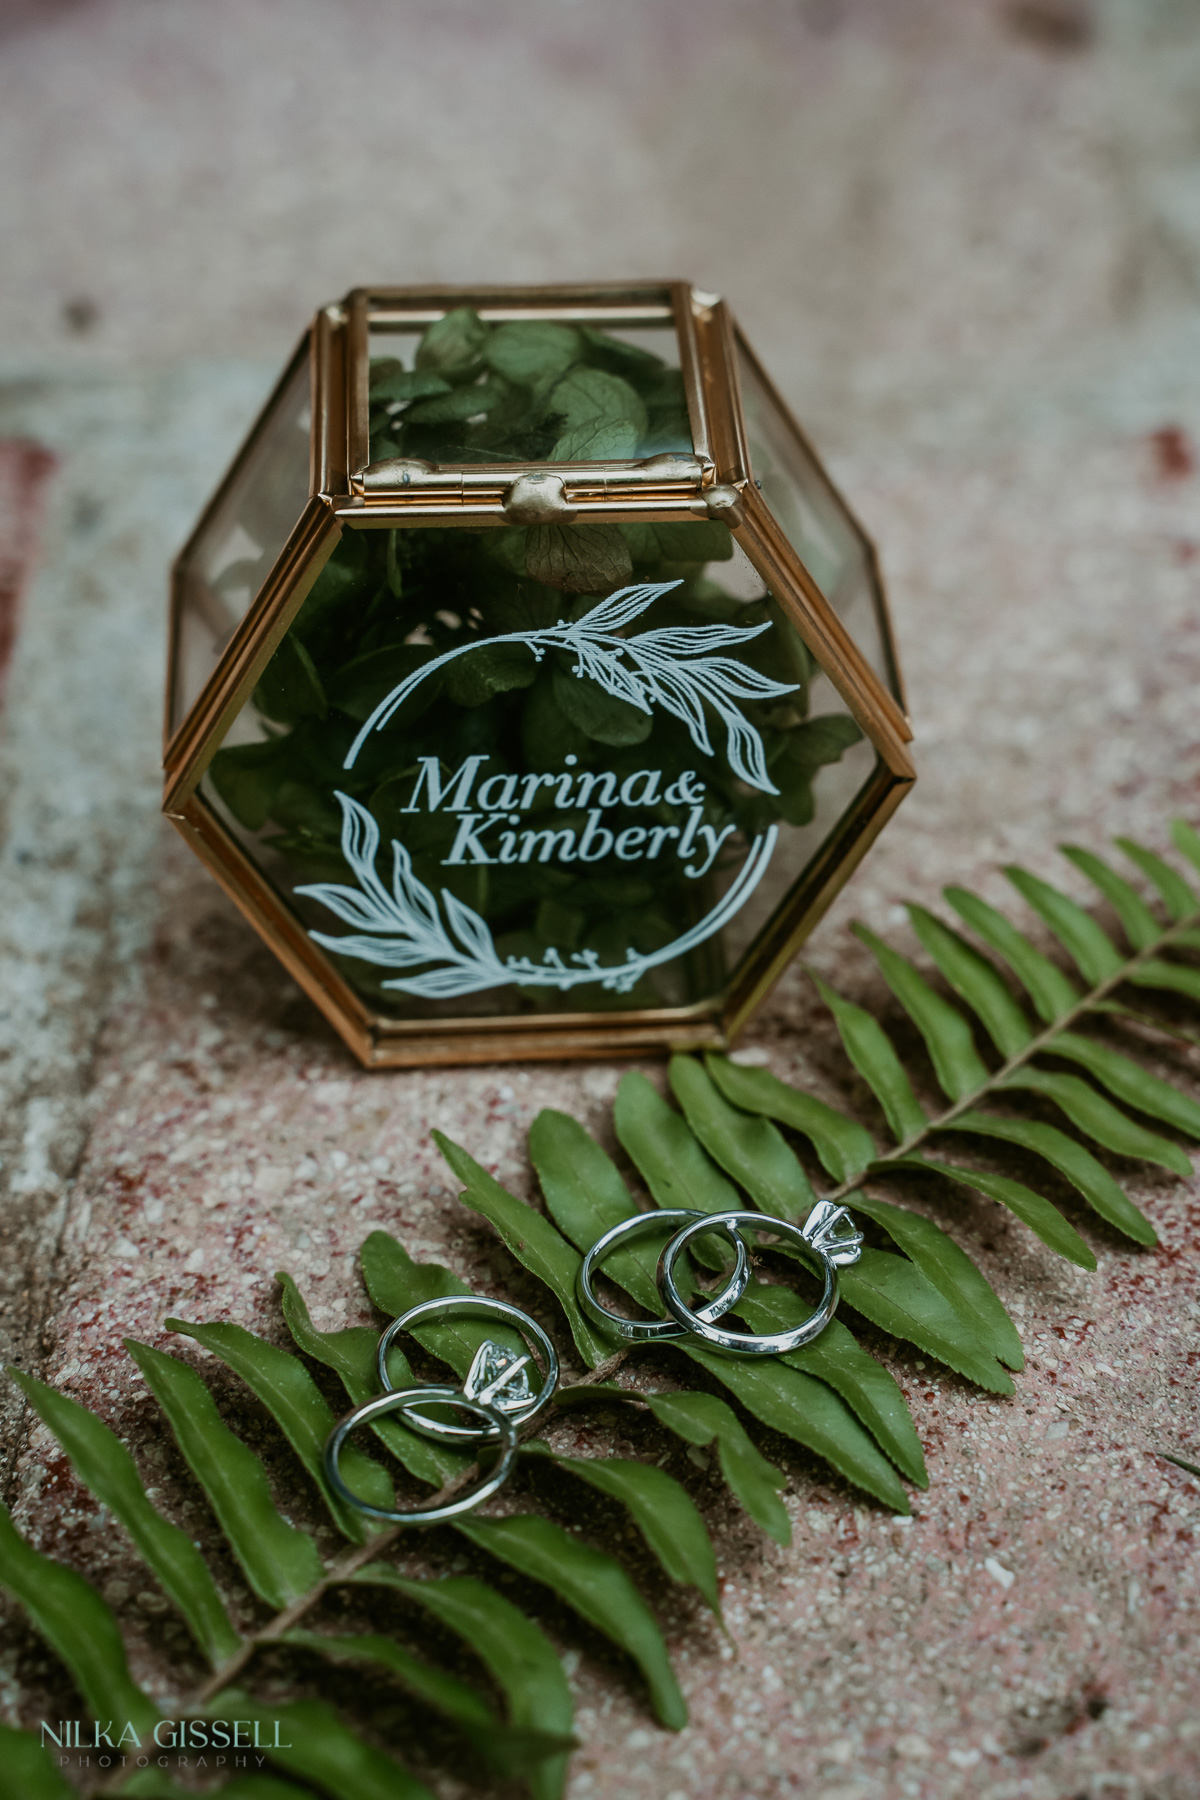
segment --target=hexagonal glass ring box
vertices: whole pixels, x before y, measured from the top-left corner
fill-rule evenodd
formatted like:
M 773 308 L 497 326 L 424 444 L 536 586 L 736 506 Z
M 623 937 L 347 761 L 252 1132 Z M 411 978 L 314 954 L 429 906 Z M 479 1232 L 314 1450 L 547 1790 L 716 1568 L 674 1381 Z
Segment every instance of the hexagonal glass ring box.
M 180 558 L 174 574 L 164 808 L 240 908 L 364 1063 L 377 1066 L 616 1054 L 731 1042 L 914 780 L 902 692 L 874 553 L 719 299 L 678 282 L 617 287 L 358 290 L 320 312 Z

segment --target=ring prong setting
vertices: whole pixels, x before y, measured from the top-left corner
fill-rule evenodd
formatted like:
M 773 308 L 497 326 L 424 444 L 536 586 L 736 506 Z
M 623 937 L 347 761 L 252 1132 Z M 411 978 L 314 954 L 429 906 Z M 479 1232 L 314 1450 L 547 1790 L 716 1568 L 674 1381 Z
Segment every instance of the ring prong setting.
M 461 1390 L 467 1397 L 488 1404 L 505 1413 L 520 1411 L 535 1398 L 528 1375 L 528 1366 L 532 1362 L 531 1354 L 516 1355 L 488 1338 L 478 1347 Z
M 849 1266 L 859 1260 L 863 1244 L 863 1238 L 847 1209 L 831 1201 L 821 1200 L 813 1207 L 802 1229 L 802 1234 L 812 1247 L 838 1267 Z

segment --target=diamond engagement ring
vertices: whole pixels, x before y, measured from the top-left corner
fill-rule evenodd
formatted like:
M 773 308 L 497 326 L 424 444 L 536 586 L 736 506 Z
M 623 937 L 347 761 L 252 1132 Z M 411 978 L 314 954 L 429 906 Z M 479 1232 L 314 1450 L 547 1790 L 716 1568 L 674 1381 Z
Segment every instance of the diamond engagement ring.
M 828 1201 L 820 1201 L 814 1206 L 803 1226 L 756 1212 L 732 1212 L 701 1215 L 678 1230 L 662 1252 L 658 1267 L 659 1288 L 668 1311 L 685 1330 L 713 1348 L 734 1354 L 756 1356 L 784 1354 L 813 1341 L 832 1319 L 838 1304 L 838 1269 L 857 1261 L 863 1241 L 846 1209 Z M 743 1232 L 749 1230 L 784 1238 L 802 1250 L 812 1251 L 820 1258 L 824 1280 L 822 1296 L 810 1318 L 790 1330 L 767 1334 L 751 1334 L 723 1329 L 702 1315 L 691 1311 L 673 1276 L 678 1259 L 695 1238 L 709 1229 Z
M 551 1400 L 559 1380 L 559 1360 L 552 1341 L 537 1321 L 516 1306 L 501 1300 L 467 1294 L 437 1297 L 414 1306 L 394 1320 L 380 1336 L 377 1354 L 378 1377 L 385 1393 L 393 1391 L 387 1367 L 388 1352 L 399 1333 L 456 1316 L 490 1319 L 513 1326 L 530 1350 L 522 1356 L 488 1338 L 479 1344 L 461 1388 L 449 1391 L 521 1426 L 535 1418 Z M 493 1425 L 458 1424 L 439 1416 L 426 1416 L 406 1405 L 399 1409 L 405 1424 L 423 1436 L 461 1444 L 495 1442 L 499 1434 Z M 528 1369 L 540 1357 L 541 1384 L 536 1394 L 531 1386 Z M 432 1390 L 418 1389 L 426 1397 Z

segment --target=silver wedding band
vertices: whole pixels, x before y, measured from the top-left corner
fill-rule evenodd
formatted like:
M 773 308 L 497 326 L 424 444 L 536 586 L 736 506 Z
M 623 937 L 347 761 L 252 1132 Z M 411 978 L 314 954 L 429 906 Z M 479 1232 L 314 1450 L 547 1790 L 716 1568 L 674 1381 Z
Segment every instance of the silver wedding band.
M 682 1227 L 664 1248 L 658 1266 L 659 1288 L 668 1311 L 691 1334 L 712 1347 L 728 1353 L 754 1357 L 785 1354 L 813 1341 L 833 1318 L 839 1300 L 838 1265 L 857 1256 L 860 1239 L 833 1236 L 838 1220 L 825 1203 L 819 1203 L 803 1226 L 749 1210 L 707 1215 Z M 750 1230 L 780 1236 L 820 1258 L 824 1280 L 822 1296 L 809 1318 L 790 1330 L 767 1334 L 752 1334 L 725 1330 L 690 1310 L 674 1279 L 675 1265 L 691 1241 L 705 1229 L 717 1227 L 738 1231 Z
M 652 1230 L 681 1226 L 692 1227 L 694 1235 L 724 1217 L 690 1209 L 666 1209 L 632 1215 L 602 1235 L 585 1255 L 577 1280 L 577 1292 L 582 1308 L 590 1320 L 609 1334 L 628 1343 L 677 1339 L 693 1329 L 693 1321 L 712 1322 L 737 1304 L 750 1278 L 750 1264 L 745 1242 L 734 1228 L 717 1224 L 735 1249 L 736 1263 L 727 1285 L 717 1297 L 694 1313 L 685 1307 L 686 1322 L 677 1322 L 677 1317 L 651 1321 L 633 1320 L 608 1310 L 594 1294 L 593 1275 L 606 1256 L 625 1240 Z
M 491 1404 L 468 1396 L 452 1386 L 412 1386 L 382 1394 L 362 1404 L 340 1420 L 329 1437 L 324 1450 L 324 1468 L 329 1485 L 342 1500 L 361 1513 L 378 1520 L 394 1524 L 431 1525 L 472 1511 L 498 1491 L 509 1475 L 517 1450 L 517 1425 Z M 400 1411 L 408 1422 L 419 1404 L 451 1404 L 475 1414 L 484 1422 L 484 1431 L 472 1427 L 475 1441 L 489 1440 L 501 1444 L 496 1467 L 473 1488 L 442 1505 L 403 1511 L 376 1507 L 349 1489 L 340 1471 L 340 1454 L 351 1432 L 386 1414 Z

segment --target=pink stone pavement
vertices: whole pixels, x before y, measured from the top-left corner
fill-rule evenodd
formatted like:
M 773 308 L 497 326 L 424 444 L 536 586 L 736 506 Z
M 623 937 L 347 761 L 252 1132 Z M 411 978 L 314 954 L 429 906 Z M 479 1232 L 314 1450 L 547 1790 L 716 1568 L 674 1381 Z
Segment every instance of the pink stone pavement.
M 0 433 L 44 445 L 60 460 L 0 723 L 4 848 L 0 864 L 0 1011 L 7 1355 L 88 1401 L 119 1429 L 173 1506 L 175 1463 L 119 1339 L 169 1343 L 162 1318 L 224 1316 L 278 1335 L 274 1269 L 294 1272 L 323 1328 L 371 1318 L 353 1267 L 358 1244 L 378 1225 L 482 1287 L 555 1311 L 454 1196 L 427 1132 L 446 1130 L 520 1194 L 532 1193 L 523 1136 L 540 1106 L 574 1110 L 609 1144 L 612 1065 L 364 1075 L 155 815 L 163 569 L 310 307 L 360 278 L 544 277 L 683 269 L 729 292 L 882 548 L 917 726 L 920 785 L 810 946 L 810 963 L 856 998 L 880 1001 L 880 986 L 845 924 L 857 916 L 911 950 L 901 905 L 960 880 L 1022 915 L 996 867 L 1014 858 L 1084 894 L 1053 847 L 1129 833 L 1162 848 L 1173 813 L 1200 821 L 1200 394 L 1194 309 L 1200 242 L 1190 121 L 1200 77 L 1200 29 L 1170 6 L 750 5 L 732 15 L 713 4 L 348 4 L 337 32 L 316 3 L 145 7 L 121 1 L 15 15 L 0 43 L 0 142 L 11 181 L 0 206 L 13 256 L 0 306 Z M 717 1537 L 729 1639 L 685 1599 L 649 1582 L 693 1710 L 681 1737 L 654 1728 L 635 1681 L 585 1633 L 560 1634 L 580 1709 L 570 1800 L 1104 1800 L 1193 1800 L 1200 1791 L 1197 1482 L 1155 1452 L 1199 1459 L 1197 1185 L 1130 1165 L 1118 1172 L 1160 1230 L 1162 1249 L 1137 1253 L 1066 1205 L 1098 1253 L 1095 1276 L 1057 1262 L 989 1204 L 905 1187 L 907 1200 L 961 1233 L 1017 1318 L 1030 1362 L 1011 1401 L 981 1396 L 912 1351 L 871 1338 L 905 1390 L 926 1446 L 932 1485 L 897 1522 L 801 1456 L 786 1456 L 794 1545 L 778 1550 L 727 1503 L 711 1472 L 674 1456 Z M 187 1652 L 161 1598 L 40 1429 L 7 1397 L 5 1495 L 40 1545 L 96 1578 L 117 1608 L 139 1675 L 164 1702 L 190 1680 Z M 803 973 L 793 969 L 745 1039 L 750 1051 L 875 1123 Z M 64 1680 L 15 1621 L 0 1659 L 6 1717 L 60 1717 Z M 1152 1048 L 1148 1065 L 1200 1092 L 1197 1052 Z M 635 1422 L 617 1439 L 580 1421 L 591 1450 L 645 1453 Z M 470 1791 L 459 1769 L 434 1783 L 447 1799 Z M 280 1482 L 295 1473 L 261 1433 Z

